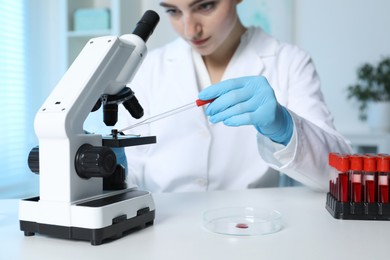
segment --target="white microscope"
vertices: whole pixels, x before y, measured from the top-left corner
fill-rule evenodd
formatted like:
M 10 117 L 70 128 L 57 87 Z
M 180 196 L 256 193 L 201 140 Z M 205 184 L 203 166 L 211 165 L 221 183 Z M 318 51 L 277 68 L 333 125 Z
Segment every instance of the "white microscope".
M 112 134 L 105 137 L 101 135 L 86 133 L 83 129 L 83 125 L 89 113 L 103 105 L 104 122 L 109 126 L 116 125 L 118 104 L 123 104 L 133 117 L 138 118 L 143 117 L 143 110 L 130 88 L 126 86 L 132 79 L 147 52 L 145 43 L 159 22 L 159 14 L 149 10 L 143 16 L 132 33 L 118 37 L 108 36 L 90 39 L 38 112 L 34 121 L 35 132 L 39 141 L 39 147 L 34 148 L 29 154 L 29 168 L 40 175 L 40 196 L 21 200 L 19 206 L 20 228 L 27 237 L 36 233 L 61 238 L 90 241 L 92 245 L 99 245 L 108 240 L 119 238 L 136 228 L 141 228 L 153 224 L 155 213 L 154 203 L 150 192 L 139 190 L 135 187 L 127 188 L 124 166 L 117 164 L 115 152 L 109 147 L 121 147 L 156 143 L 156 136 L 136 137 L 125 136 L 113 130 Z

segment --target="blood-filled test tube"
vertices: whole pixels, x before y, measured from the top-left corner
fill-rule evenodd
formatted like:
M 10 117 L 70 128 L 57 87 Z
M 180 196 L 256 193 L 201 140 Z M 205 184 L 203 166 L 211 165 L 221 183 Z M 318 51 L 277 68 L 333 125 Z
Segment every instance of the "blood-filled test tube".
M 378 184 L 377 188 L 378 194 L 378 202 L 384 203 L 388 203 L 389 201 L 389 184 L 390 164 L 390 156 L 383 155 L 377 157 L 377 162 L 378 180 Z
M 338 157 L 338 166 L 337 168 L 339 172 L 338 177 L 338 200 L 341 202 L 347 202 L 349 201 L 348 192 L 348 174 L 350 167 L 350 160 L 349 155 L 342 155 Z
M 350 196 L 350 200 L 353 202 L 362 202 L 362 183 L 363 161 L 363 157 L 360 155 L 352 155 L 350 158 L 350 169 L 349 176 Z
M 363 178 L 364 202 L 372 203 L 376 201 L 375 195 L 376 193 L 376 185 L 375 181 L 376 169 L 376 162 L 377 158 L 375 156 L 369 155 L 365 155 L 363 159 L 363 169 L 364 173 Z
M 330 177 L 329 184 L 329 191 L 332 196 L 337 198 L 337 189 L 336 182 L 338 173 L 337 168 L 337 162 L 339 155 L 338 153 L 329 153 L 328 162 L 331 167 Z

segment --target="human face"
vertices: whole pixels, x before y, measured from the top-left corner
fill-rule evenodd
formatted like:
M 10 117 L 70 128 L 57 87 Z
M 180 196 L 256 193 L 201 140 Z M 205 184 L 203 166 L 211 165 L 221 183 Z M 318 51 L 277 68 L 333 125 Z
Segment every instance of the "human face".
M 237 24 L 238 20 L 236 9 L 236 5 L 241 1 L 238 0 L 165 0 L 160 1 L 160 5 L 165 8 L 173 27 L 179 35 L 191 45 L 194 50 L 204 56 L 211 55 L 220 47 L 230 39 L 229 35 L 230 35 Z

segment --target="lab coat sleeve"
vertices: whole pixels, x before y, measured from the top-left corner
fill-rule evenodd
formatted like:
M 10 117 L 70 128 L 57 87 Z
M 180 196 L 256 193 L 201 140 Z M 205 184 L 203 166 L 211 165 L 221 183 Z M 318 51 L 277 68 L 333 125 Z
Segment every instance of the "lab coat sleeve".
M 258 142 L 259 152 L 263 159 L 273 168 L 283 173 L 309 187 L 315 190 L 327 191 L 328 187 L 329 175 L 331 171 L 328 162 L 328 155 L 330 151 L 341 152 L 351 152 L 351 148 L 342 136 L 330 134 L 312 123 L 298 116 L 290 111 L 294 122 L 294 132 L 291 140 L 287 146 L 280 145 L 273 142 L 268 138 L 258 133 Z
M 273 142 L 268 138 L 258 134 L 258 146 L 259 152 L 262 157 L 271 167 L 308 186 L 316 190 L 327 190 L 330 174 L 330 167 L 328 164 L 328 156 L 330 152 L 351 153 L 352 150 L 347 140 L 336 131 L 333 122 L 333 118 L 326 105 L 320 89 L 320 82 L 314 66 L 309 55 L 295 47 L 288 46 L 280 51 L 279 56 L 281 60 L 286 61 L 290 60 L 290 63 L 285 62 L 281 63 L 283 67 L 278 69 L 287 73 L 279 80 L 280 85 L 278 90 L 281 102 L 288 110 L 292 117 L 294 125 L 293 135 L 287 147 Z

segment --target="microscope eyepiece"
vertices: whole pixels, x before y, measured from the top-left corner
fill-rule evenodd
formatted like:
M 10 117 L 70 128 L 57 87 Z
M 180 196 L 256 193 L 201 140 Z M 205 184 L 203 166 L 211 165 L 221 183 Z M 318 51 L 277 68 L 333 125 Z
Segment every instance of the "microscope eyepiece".
M 151 34 L 152 34 L 160 19 L 159 15 L 154 11 L 150 10 L 147 10 L 137 24 L 132 34 L 134 34 L 138 36 L 143 39 L 144 42 L 146 42 Z

